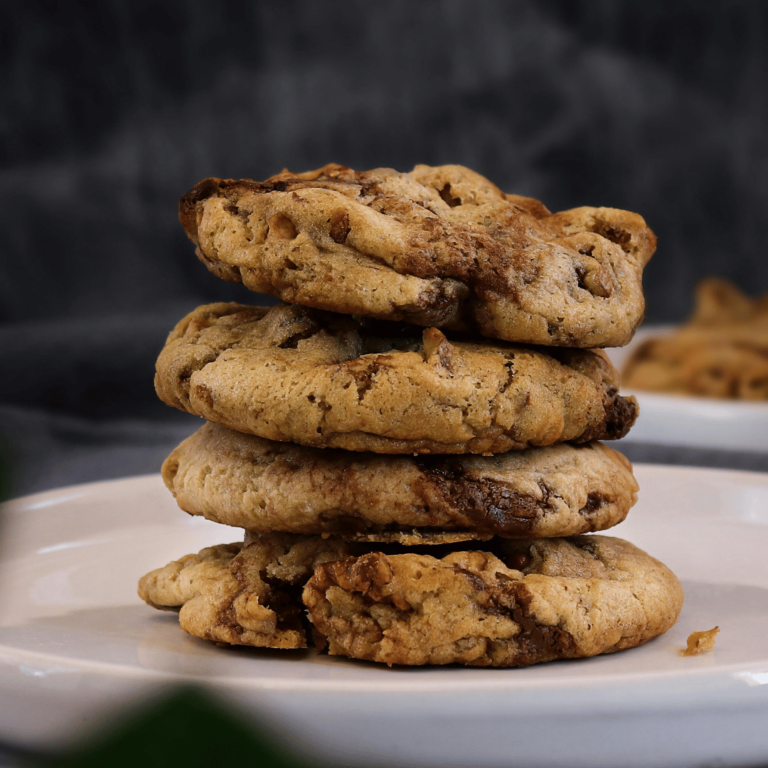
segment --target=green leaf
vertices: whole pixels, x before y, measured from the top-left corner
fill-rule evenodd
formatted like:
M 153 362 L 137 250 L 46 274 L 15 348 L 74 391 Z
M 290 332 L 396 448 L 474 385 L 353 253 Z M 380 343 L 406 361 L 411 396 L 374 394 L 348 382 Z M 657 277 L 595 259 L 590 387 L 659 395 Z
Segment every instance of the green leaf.
M 219 766 L 249 768 L 309 768 L 310 764 L 291 754 L 278 742 L 278 737 L 216 698 L 197 688 L 185 687 L 174 691 L 160 700 L 148 701 L 104 730 L 91 736 L 62 759 L 46 764 L 56 768 L 166 768 L 180 766 L 184 768 L 215 768 Z

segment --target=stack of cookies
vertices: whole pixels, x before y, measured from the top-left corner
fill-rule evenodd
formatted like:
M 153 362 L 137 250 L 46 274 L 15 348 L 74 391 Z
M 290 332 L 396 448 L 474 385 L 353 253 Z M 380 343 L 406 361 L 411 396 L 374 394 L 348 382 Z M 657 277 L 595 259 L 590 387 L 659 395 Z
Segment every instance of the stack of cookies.
M 539 201 L 507 194 L 463 166 L 417 167 L 409 174 L 382 168 L 364 173 L 333 165 L 303 175 L 284 172 L 263 182 L 207 179 L 182 198 L 179 216 L 201 259 L 214 274 L 282 300 L 272 308 L 217 303 L 196 309 L 173 330 L 157 362 L 156 390 L 165 403 L 204 418 L 207 423 L 173 452 L 163 465 L 163 478 L 183 511 L 244 530 L 244 542 L 207 548 L 143 576 L 139 589 L 142 599 L 158 608 L 178 610 L 183 630 L 216 643 L 290 649 L 313 645 L 332 654 L 393 664 L 460 664 L 507 667 L 609 652 L 640 645 L 673 626 L 683 602 L 679 582 L 665 566 L 621 539 L 588 535 L 623 521 L 639 490 L 627 459 L 598 441 L 624 436 L 638 415 L 636 402 L 619 394 L 617 373 L 603 353 L 592 348 L 626 344 L 643 316 L 642 269 L 655 249 L 655 237 L 639 215 L 607 208 L 580 208 L 552 215 Z

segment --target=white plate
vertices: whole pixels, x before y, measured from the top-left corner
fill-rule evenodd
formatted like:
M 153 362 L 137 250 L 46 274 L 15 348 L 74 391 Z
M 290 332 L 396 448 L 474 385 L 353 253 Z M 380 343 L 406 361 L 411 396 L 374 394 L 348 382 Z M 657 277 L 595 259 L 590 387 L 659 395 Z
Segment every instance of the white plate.
M 652 393 L 622 387 L 621 393 L 635 395 L 640 405 L 641 416 L 624 441 L 737 451 L 768 452 L 768 403 L 742 402 L 731 400 Z M 671 326 L 650 326 L 639 330 L 630 344 L 625 347 L 605 350 L 619 371 L 635 348 L 649 338 L 673 331 Z
M 261 652 L 255 649 L 222 649 L 181 633 L 175 615 L 151 610 L 135 596 L 138 576 L 179 556 L 213 543 L 238 539 L 237 531 L 180 513 L 157 475 L 79 486 L 23 498 L 4 505 L 0 581 L 0 739 L 50 747 L 129 698 L 176 681 L 199 681 L 300 735 L 292 740 L 337 764 L 477 766 L 639 766 L 738 765 L 768 758 L 768 475 L 650 466 L 636 467 L 642 498 L 618 533 L 670 565 L 682 580 L 687 599 L 679 622 L 668 634 L 640 648 L 589 660 L 552 663 L 524 669 L 488 670 L 461 668 L 395 669 L 304 652 Z M 715 652 L 685 659 L 679 653 L 689 632 L 721 626 Z

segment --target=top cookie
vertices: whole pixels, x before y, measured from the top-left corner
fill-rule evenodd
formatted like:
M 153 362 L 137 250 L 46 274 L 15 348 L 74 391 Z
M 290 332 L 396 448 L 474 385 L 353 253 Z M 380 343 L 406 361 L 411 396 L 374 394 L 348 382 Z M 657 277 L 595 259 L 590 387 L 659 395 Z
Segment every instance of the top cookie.
M 628 344 L 643 315 L 642 271 L 655 249 L 656 238 L 639 215 L 615 209 L 582 207 L 552 215 L 538 200 L 505 194 L 485 178 L 463 166 L 418 166 L 409 174 L 383 168 L 360 173 L 339 165 L 331 165 L 302 175 L 285 171 L 265 181 L 204 179 L 180 200 L 180 219 L 201 260 L 215 275 L 292 303 L 344 313 L 453 329 L 473 329 L 489 337 L 534 344 L 590 348 Z

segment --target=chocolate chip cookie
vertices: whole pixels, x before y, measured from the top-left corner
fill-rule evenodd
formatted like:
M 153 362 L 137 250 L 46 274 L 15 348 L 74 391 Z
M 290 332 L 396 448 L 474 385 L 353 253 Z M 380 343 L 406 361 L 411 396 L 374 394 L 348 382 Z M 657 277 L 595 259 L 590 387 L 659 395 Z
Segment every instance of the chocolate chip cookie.
M 308 610 L 314 644 L 331 654 L 392 664 L 417 665 L 457 663 L 476 666 L 521 666 L 557 659 L 585 657 L 635 647 L 666 631 L 674 624 L 684 600 L 678 580 L 665 566 L 621 539 L 598 536 L 529 540 L 494 539 L 488 542 L 412 548 L 344 542 L 341 538 L 284 534 L 246 534 L 245 543 L 210 547 L 150 573 L 140 579 L 139 594 L 150 606 L 178 610 L 181 627 L 191 634 L 217 643 L 276 648 L 306 648 L 307 629 L 301 622 L 304 605 Z
M 636 348 L 624 369 L 624 383 L 629 387 L 644 390 L 711 397 L 757 401 L 768 401 L 768 295 L 750 299 L 734 285 L 720 278 L 708 278 L 697 285 L 695 313 L 687 322 L 669 333 L 648 339 Z
M 530 541 L 504 540 L 496 553 L 475 550 L 454 552 L 441 558 L 414 553 L 391 556 L 378 552 L 317 566 L 302 595 L 317 633 L 327 640 L 329 653 L 390 664 L 417 665 L 457 663 L 476 666 L 517 667 L 558 659 L 585 657 L 636 647 L 665 632 L 675 623 L 684 599 L 678 579 L 664 565 L 625 541 L 601 535 Z
M 286 533 L 246 539 L 246 544 L 217 545 L 179 559 L 140 578 L 138 593 L 141 598 L 155 608 L 178 611 L 181 628 L 192 635 L 219 643 L 286 649 L 307 648 L 306 633 L 301 620 L 300 586 L 305 583 L 317 563 L 348 557 L 356 550 L 337 538 L 303 537 Z
M 413 338 L 413 325 L 396 336 L 377 335 L 377 330 L 348 317 L 283 303 L 268 310 L 235 304 L 214 304 L 197 308 L 172 331 L 157 362 L 156 391 L 165 403 L 234 429 L 278 441 L 291 441 L 310 446 L 385 453 L 495 453 L 569 441 L 583 442 L 623 437 L 637 416 L 636 400 L 618 395 L 619 376 L 602 352 L 555 348 L 534 348 L 500 342 L 479 343 L 450 340 L 434 327 Z
M 489 337 L 535 344 L 577 347 L 621 346 L 629 342 L 643 315 L 642 270 L 655 250 L 656 238 L 640 215 L 616 209 L 584 207 L 552 214 L 537 200 L 504 193 L 484 177 L 462 166 L 418 166 L 409 174 L 381 168 L 360 173 L 336 164 L 306 173 L 283 172 L 265 181 L 205 179 L 180 200 L 180 219 L 201 260 L 215 275 L 289 302 L 337 312 L 453 329 L 471 329 Z
M 638 488 L 628 461 L 622 455 L 598 442 L 581 445 L 564 444 L 490 456 L 396 456 L 313 448 L 246 435 L 209 422 L 175 449 L 164 463 L 161 475 L 182 510 L 221 523 L 259 532 L 278 531 L 307 534 L 335 533 L 350 540 L 422 543 L 431 537 L 489 538 L 494 535 L 529 538 L 567 536 L 606 529 L 621 522 L 635 502 Z

